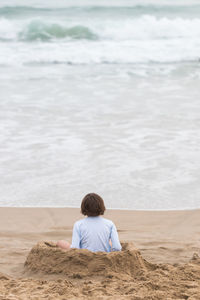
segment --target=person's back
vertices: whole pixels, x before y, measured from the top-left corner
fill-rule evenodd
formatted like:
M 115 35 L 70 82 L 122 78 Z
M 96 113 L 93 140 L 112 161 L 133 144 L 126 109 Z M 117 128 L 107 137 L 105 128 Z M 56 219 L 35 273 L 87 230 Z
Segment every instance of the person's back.
M 81 213 L 87 217 L 84 219 L 80 220 L 75 223 L 73 229 L 72 242 L 71 246 L 68 242 L 62 240 L 57 242 L 57 246 L 68 250 L 71 248 L 86 249 L 94 252 L 101 251 L 105 252 L 116 251 L 121 251 L 121 245 L 119 241 L 118 234 L 115 226 L 113 222 L 100 216 L 104 214 L 105 208 L 103 199 L 98 195 L 94 193 L 90 193 L 85 196 L 82 201 L 81 206 Z
M 72 242 L 71 248 L 87 249 L 94 252 L 101 251 L 107 252 L 114 251 L 121 251 L 121 246 L 118 237 L 117 231 L 115 226 L 113 222 L 104 218 L 100 216 L 88 216 L 87 218 L 77 221 L 74 225 L 73 233 Z

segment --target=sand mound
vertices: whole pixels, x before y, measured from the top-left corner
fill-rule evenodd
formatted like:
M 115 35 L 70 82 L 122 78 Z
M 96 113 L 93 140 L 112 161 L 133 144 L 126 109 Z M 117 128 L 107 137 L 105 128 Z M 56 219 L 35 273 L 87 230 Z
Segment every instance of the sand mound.
M 0 273 L 0 299 L 5 300 L 24 300 L 29 299 L 36 300 L 40 299 L 59 300 L 91 299 L 106 300 L 113 300 L 117 299 L 124 300 L 162 300 L 166 299 L 173 300 L 179 300 L 183 299 L 194 300 L 200 299 L 200 258 L 196 252 L 186 264 L 162 264 L 154 265 L 149 263 L 142 258 L 139 251 L 130 244 L 123 244 L 123 251 L 110 253 L 95 253 L 85 250 L 79 250 L 75 249 L 68 251 L 62 250 L 56 247 L 54 243 L 42 242 L 36 245 L 30 252 L 25 263 L 25 271 L 24 278 L 12 278 Z
M 149 263 L 144 259 L 142 257 L 139 251 L 131 244 L 123 243 L 123 251 L 107 253 L 102 252 L 94 253 L 87 250 L 72 249 L 68 251 L 59 248 L 53 243 L 45 242 L 41 242 L 33 247 L 28 256 L 25 263 L 25 270 L 36 273 L 55 274 L 61 274 L 78 278 L 95 275 L 120 276 L 120 274 L 126 274 L 133 277 L 140 273 L 151 269 L 155 269 L 155 266 Z

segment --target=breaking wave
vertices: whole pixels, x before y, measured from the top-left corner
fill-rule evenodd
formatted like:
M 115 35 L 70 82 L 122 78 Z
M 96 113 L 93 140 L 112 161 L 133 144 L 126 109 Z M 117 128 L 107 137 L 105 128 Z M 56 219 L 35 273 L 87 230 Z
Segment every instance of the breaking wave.
M 82 39 L 93 40 L 97 39 L 97 35 L 93 33 L 90 29 L 84 26 L 79 25 L 71 27 L 65 27 L 55 23 L 56 24 L 46 24 L 43 22 L 35 20 L 28 24 L 28 25 L 24 30 L 19 33 L 19 39 L 29 41 L 33 41 L 37 40 L 46 41 L 53 39 L 61 39 L 65 38 L 76 39 Z
M 192 19 L 186 19 L 178 17 L 174 19 L 166 18 L 167 17 L 159 18 L 149 15 L 143 15 L 135 19 L 117 20 L 109 20 L 102 22 L 102 20 L 88 20 L 86 21 L 80 20 L 80 22 L 56 21 L 49 20 L 33 19 L 29 22 L 25 21 L 18 21 L 1 18 L 0 21 L 0 40 L 10 40 L 38 41 L 36 40 L 45 41 L 56 39 L 77 39 L 96 40 L 125 41 L 152 40 L 172 39 L 177 41 L 177 44 L 180 40 L 189 39 L 199 42 L 200 30 L 200 19 L 196 18 Z
M 19 16 L 15 18 L 7 17 L 6 12 L 10 14 L 17 10 L 20 14 L 20 9 L 15 7 L 5 8 L 0 8 L 0 15 L 5 9 L 3 17 L 0 17 L 0 36 L 1 50 L 0 63 L 13 64 L 17 63 L 22 64 L 52 63 L 87 64 L 125 64 L 150 63 L 193 62 L 199 65 L 200 49 L 200 18 L 194 17 L 190 18 L 179 14 L 173 17 L 156 15 L 151 15 L 149 5 L 145 9 L 150 12 L 146 15 L 141 6 L 136 6 L 129 9 L 141 11 L 141 13 L 132 17 L 128 16 L 125 18 L 120 14 L 113 16 L 109 7 L 80 7 L 70 7 L 63 9 L 63 14 L 61 8 L 55 8 L 55 15 L 51 14 L 54 10 L 48 7 L 43 9 L 28 7 L 20 8 L 25 12 L 25 16 Z M 99 13 L 92 13 L 90 18 L 82 13 L 90 10 L 94 10 Z M 126 10 L 126 7 L 115 7 L 114 10 Z M 73 10 L 73 14 L 69 15 L 65 14 L 66 10 Z M 109 18 L 103 18 L 102 11 L 104 11 Z M 38 12 L 45 12 L 46 16 Z

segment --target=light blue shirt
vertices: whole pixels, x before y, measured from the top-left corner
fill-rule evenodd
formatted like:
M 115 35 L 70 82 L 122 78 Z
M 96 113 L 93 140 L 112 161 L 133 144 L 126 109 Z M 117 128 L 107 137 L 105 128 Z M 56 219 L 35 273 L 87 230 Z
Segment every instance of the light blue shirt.
M 121 245 L 119 241 L 118 234 L 115 226 L 113 222 L 100 216 L 94 217 L 87 217 L 78 221 L 74 224 L 73 231 L 71 248 L 86 249 L 94 252 L 101 251 L 106 252 L 117 251 L 121 251 Z M 108 241 L 111 240 L 112 244 L 112 249 Z

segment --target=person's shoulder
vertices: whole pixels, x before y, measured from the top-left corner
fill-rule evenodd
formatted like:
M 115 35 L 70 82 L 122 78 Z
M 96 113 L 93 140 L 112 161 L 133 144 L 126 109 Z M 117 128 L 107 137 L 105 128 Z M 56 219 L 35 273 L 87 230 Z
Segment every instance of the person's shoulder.
M 77 221 L 74 223 L 75 228 L 76 227 L 80 227 L 82 223 L 83 224 L 85 220 L 86 219 L 81 219 Z
M 112 227 L 114 225 L 113 221 L 110 220 L 103 217 L 102 218 L 104 222 L 105 223 L 110 226 Z

